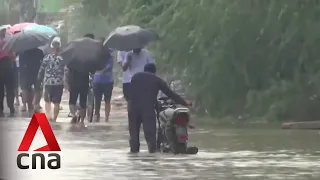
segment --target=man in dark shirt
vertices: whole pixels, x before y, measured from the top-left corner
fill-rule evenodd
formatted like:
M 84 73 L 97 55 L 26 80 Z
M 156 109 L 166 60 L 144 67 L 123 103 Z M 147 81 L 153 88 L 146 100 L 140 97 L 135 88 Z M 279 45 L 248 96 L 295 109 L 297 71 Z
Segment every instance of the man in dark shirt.
M 77 109 L 77 102 L 79 96 L 80 106 L 80 119 L 81 123 L 84 123 L 84 120 L 86 116 L 87 103 L 87 99 L 89 86 L 89 72 L 79 72 L 73 69 L 69 68 L 68 69 L 66 74 L 67 76 L 67 83 L 70 94 L 69 97 L 69 103 L 70 113 L 72 117 L 72 119 L 71 123 L 76 123 L 77 121 L 76 113 Z M 85 37 L 93 39 L 94 39 L 94 35 L 92 34 L 87 34 L 83 36 Z
M 24 98 L 27 102 L 28 110 L 30 114 L 31 115 L 32 115 L 36 107 L 34 106 L 39 106 L 40 98 L 41 100 L 42 91 L 41 82 L 37 81 L 38 72 L 42 61 L 44 57 L 44 53 L 40 49 L 36 48 L 25 51 L 19 55 L 20 78 L 21 82 L 21 90 L 22 88 Z
M 76 113 L 77 109 L 77 103 L 79 97 L 80 107 L 80 113 L 81 123 L 84 123 L 84 120 L 86 116 L 87 100 L 88 91 L 89 85 L 89 73 L 84 73 L 68 68 L 67 75 L 68 88 L 70 93 L 69 98 L 70 114 L 71 112 L 72 118 L 72 123 L 76 123 L 77 121 Z
M 129 118 L 130 147 L 132 153 L 139 152 L 140 146 L 139 134 L 140 130 L 141 124 L 143 124 L 143 128 L 146 140 L 148 145 L 148 149 L 150 153 L 154 153 L 156 150 L 156 121 L 155 106 L 157 102 L 157 96 L 160 89 L 166 96 L 167 96 L 173 100 L 178 104 L 188 106 L 193 103 L 186 101 L 181 97 L 170 89 L 165 81 L 155 75 L 156 71 L 156 67 L 155 64 L 146 64 L 144 68 L 145 72 L 141 72 L 137 73 L 132 77 L 131 81 L 130 98 L 128 103 L 131 104 L 128 112 Z
M 5 91 L 6 89 L 6 96 L 7 104 L 10 110 L 10 116 L 13 116 L 15 112 L 14 103 L 14 92 L 15 88 L 14 69 L 14 61 L 9 57 L 7 56 L 0 59 L 0 117 L 3 117 L 4 115 L 4 111 L 3 113 L 4 107 L 3 103 L 4 103 Z

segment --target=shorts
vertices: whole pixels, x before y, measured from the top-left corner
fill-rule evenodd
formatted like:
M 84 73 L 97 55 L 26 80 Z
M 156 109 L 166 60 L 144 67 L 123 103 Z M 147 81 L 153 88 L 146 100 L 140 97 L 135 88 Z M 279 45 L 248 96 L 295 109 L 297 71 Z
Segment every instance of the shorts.
M 130 87 L 130 83 L 123 83 L 123 93 L 124 97 L 126 100 L 127 102 L 129 99 Z
M 45 90 L 44 93 L 44 101 L 47 102 L 51 102 L 55 104 L 60 104 L 62 99 L 63 91 L 64 86 L 62 85 L 45 85 L 44 90 Z
M 83 84 L 83 87 L 70 87 L 69 92 L 70 92 L 69 99 L 69 105 L 73 105 L 76 106 L 77 104 L 77 100 L 79 96 L 80 102 L 80 107 L 84 109 L 87 107 L 87 103 L 88 87 L 89 89 L 88 85 L 84 86 Z
M 113 87 L 113 83 L 104 84 L 100 83 L 94 83 L 93 86 L 93 90 L 95 98 L 97 101 L 101 101 L 102 99 L 102 94 L 104 97 L 104 101 L 109 102 L 110 102 L 112 94 Z
M 33 90 L 37 92 L 41 91 L 42 89 L 41 84 L 42 83 L 37 80 L 37 74 L 28 72 L 24 73 L 20 73 L 20 85 L 22 90 L 30 92 Z

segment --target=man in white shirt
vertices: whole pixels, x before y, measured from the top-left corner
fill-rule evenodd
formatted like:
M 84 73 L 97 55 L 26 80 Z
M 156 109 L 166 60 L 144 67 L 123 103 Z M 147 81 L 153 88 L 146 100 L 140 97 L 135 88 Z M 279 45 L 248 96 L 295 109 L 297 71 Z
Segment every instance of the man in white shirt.
M 123 87 L 123 91 L 124 99 L 125 97 L 126 101 L 128 101 L 128 97 L 130 82 L 130 78 L 129 71 L 128 70 L 124 71 L 123 72 L 123 76 L 122 81 Z M 126 53 L 128 52 L 124 51 L 119 51 L 117 54 L 117 61 L 118 63 L 121 67 L 122 70 L 122 64 L 125 59 Z
M 144 66 L 147 64 L 151 63 L 155 64 L 155 62 L 152 57 L 150 53 L 146 50 L 144 49 L 138 48 L 136 49 L 135 49 L 126 53 L 125 58 L 122 62 L 122 67 L 123 71 L 128 71 L 128 81 L 131 82 L 131 78 L 137 73 L 142 72 L 144 72 Z M 128 84 L 127 87 L 127 91 L 131 92 L 130 91 L 130 84 Z M 129 97 L 130 100 L 130 93 L 127 93 L 127 98 Z

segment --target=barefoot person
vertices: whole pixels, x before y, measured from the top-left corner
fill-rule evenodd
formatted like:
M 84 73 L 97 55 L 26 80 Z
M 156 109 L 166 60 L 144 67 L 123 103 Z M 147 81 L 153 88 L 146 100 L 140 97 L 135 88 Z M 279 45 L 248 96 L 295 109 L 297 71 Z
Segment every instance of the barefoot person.
M 20 103 L 19 100 L 19 95 L 21 98 L 22 105 L 20 110 L 22 111 L 20 112 L 26 112 L 27 110 L 27 101 L 25 97 L 26 96 L 23 96 L 22 88 L 21 84 L 23 84 L 23 78 L 21 78 L 21 71 L 20 73 L 21 69 L 19 59 L 19 55 L 17 55 L 16 59 L 17 69 L 18 73 L 17 74 L 18 78 L 17 76 L 18 82 L 18 87 L 16 91 L 18 91 L 15 93 L 19 93 L 16 96 L 16 101 Z
M 21 84 L 23 84 L 23 82 L 22 82 L 24 78 L 21 78 L 21 72 L 20 74 L 21 69 L 20 62 L 19 54 L 16 54 L 16 76 L 18 77 L 16 77 L 18 88 L 17 86 L 16 93 L 16 104 L 19 105 L 20 105 L 19 96 L 21 97 L 22 105 L 21 110 L 20 108 L 21 112 L 25 112 L 27 109 L 27 101 L 25 97 L 21 91 L 20 93 L 20 89 L 22 89 Z M 20 33 L 20 31 L 16 31 L 16 32 L 13 33 L 15 34 Z
M 41 64 L 38 76 L 38 81 L 43 81 L 44 87 L 44 93 L 45 109 L 46 113 L 49 118 L 49 120 L 56 122 L 60 109 L 60 105 L 64 87 L 64 65 L 62 57 L 57 54 L 59 54 L 61 45 L 60 38 L 56 37 L 55 37 L 52 42 L 51 44 L 52 52 L 44 57 L 44 59 Z M 51 107 L 51 103 L 53 103 L 54 104 L 53 115 L 52 117 Z
M 10 110 L 10 116 L 13 116 L 15 112 L 14 104 L 14 100 L 15 96 L 14 97 L 15 87 L 15 70 L 14 68 L 15 64 L 14 58 L 15 58 L 13 54 L 8 52 L 4 50 L 2 50 L 2 48 L 5 44 L 7 40 L 6 32 L 6 28 L 1 27 L 3 28 L 0 31 L 0 117 L 4 117 L 4 106 L 3 106 L 5 94 L 5 89 L 6 91 L 6 96 L 7 104 Z
M 122 89 L 123 95 L 126 101 L 128 101 L 129 88 L 130 84 L 130 80 L 131 80 L 130 76 L 129 72 L 130 73 L 128 69 L 125 71 L 123 71 L 122 84 Z M 122 64 L 125 58 L 127 52 L 125 51 L 119 51 L 117 54 L 117 61 L 121 68 L 122 70 Z
M 15 104 L 16 106 L 20 106 L 19 91 L 20 86 L 19 79 L 19 59 L 18 55 L 15 59 L 15 81 L 16 85 L 15 90 L 15 102 L 16 100 Z
M 4 57 L 0 59 L 0 117 L 3 117 L 4 115 L 3 111 L 4 109 L 4 104 L 3 106 L 5 94 L 6 92 L 6 97 L 7 105 L 10 111 L 10 116 L 13 116 L 15 112 L 14 103 L 14 98 L 15 98 L 14 94 L 15 90 L 14 67 L 14 61 L 9 57 Z
M 42 89 L 41 84 L 38 80 L 37 82 L 37 77 L 41 63 L 44 57 L 43 51 L 37 48 L 33 48 L 22 53 L 19 56 L 20 76 L 22 93 L 23 97 L 27 102 L 28 109 L 30 116 L 37 110 L 39 103 L 39 96 L 41 99 Z
M 79 72 L 73 69 L 68 68 L 67 71 L 66 75 L 67 85 L 70 93 L 69 98 L 69 105 L 70 111 L 72 118 L 71 123 L 75 123 L 77 122 L 77 118 L 76 113 L 78 109 L 77 106 L 77 101 L 79 97 L 80 105 L 80 120 L 83 125 L 84 121 L 84 120 L 86 116 L 87 106 L 87 100 L 89 85 L 89 73 L 87 72 Z M 83 37 L 94 39 L 94 35 L 92 34 L 87 34 Z
M 101 106 L 102 96 L 104 97 L 105 105 L 105 121 L 108 123 L 111 106 L 110 104 L 112 93 L 114 81 L 113 83 L 113 60 L 112 56 L 110 56 L 104 69 L 101 70 L 96 72 L 94 76 L 93 83 L 93 88 L 95 100 L 95 115 L 94 120 L 97 122 L 101 121 L 100 120 L 100 112 Z M 102 43 L 104 42 L 104 38 L 100 39 Z

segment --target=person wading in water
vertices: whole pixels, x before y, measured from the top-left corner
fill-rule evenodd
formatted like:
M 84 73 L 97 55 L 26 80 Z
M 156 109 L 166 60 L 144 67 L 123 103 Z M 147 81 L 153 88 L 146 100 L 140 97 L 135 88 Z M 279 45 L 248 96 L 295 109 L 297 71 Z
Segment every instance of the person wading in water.
M 111 106 L 110 104 L 112 93 L 114 81 L 113 80 L 113 59 L 111 55 L 107 56 L 109 58 L 108 59 L 107 63 L 105 67 L 105 68 L 95 73 L 93 81 L 93 88 L 95 100 L 95 121 L 98 122 L 100 121 L 100 112 L 102 96 L 104 96 L 105 106 L 105 121 L 108 122 Z M 106 38 L 100 38 L 100 41 L 103 43 L 105 39 Z M 106 52 L 107 50 L 109 54 L 111 54 L 111 50 L 106 48 Z
M 7 106 L 9 107 L 10 111 L 10 116 L 13 116 L 15 112 L 14 104 L 15 94 L 15 88 L 16 84 L 15 79 L 15 60 L 14 62 L 15 57 L 13 53 L 10 53 L 2 49 L 5 44 L 6 44 L 7 40 L 6 32 L 6 28 L 4 28 L 0 30 L 0 117 L 4 117 L 4 104 L 3 106 L 5 94 L 6 93 Z
M 30 117 L 35 111 L 36 113 L 39 109 L 39 103 L 41 98 L 42 92 L 42 86 L 41 82 L 37 80 L 37 78 L 40 66 L 42 61 L 44 57 L 44 54 L 41 49 L 35 48 L 25 51 L 19 55 L 20 76 L 22 93 L 23 97 L 27 102 L 28 109 Z
M 156 71 L 156 67 L 155 64 L 149 64 L 151 63 L 145 65 L 144 72 L 137 73 L 132 77 L 131 81 L 129 105 L 129 110 L 128 114 L 129 118 L 130 149 L 130 153 L 135 153 L 139 152 L 140 148 L 140 143 L 139 136 L 141 124 L 143 124 L 143 128 L 145 137 L 147 142 L 149 152 L 152 153 L 156 152 L 157 147 L 156 126 L 156 120 L 155 107 L 157 103 L 157 96 L 160 90 L 169 98 L 173 100 L 178 104 L 186 106 L 190 106 L 193 104 L 190 102 L 185 100 L 177 94 L 173 92 L 164 80 L 155 75 Z
M 60 109 L 60 105 L 62 97 L 64 86 L 64 77 L 65 67 L 63 62 L 63 58 L 59 55 L 61 45 L 60 38 L 56 37 L 55 37 L 51 43 L 52 53 L 49 54 L 45 56 L 44 60 L 42 62 L 38 75 L 38 81 L 43 82 L 44 84 L 44 95 L 45 107 L 46 113 L 49 118 L 49 120 L 56 122 Z M 51 108 L 51 103 L 55 104 L 54 105 L 54 110 L 53 115 L 52 117 Z
M 77 101 L 79 97 L 80 105 L 80 120 L 83 125 L 84 121 L 84 120 L 86 116 L 87 104 L 87 100 L 89 85 L 89 72 L 79 72 L 73 69 L 68 68 L 67 70 L 66 77 L 68 89 L 70 93 L 69 98 L 69 103 L 70 113 L 72 117 L 71 123 L 76 123 L 77 121 L 76 111 L 78 110 L 77 107 Z M 94 39 L 94 35 L 92 34 L 87 34 L 83 37 Z

